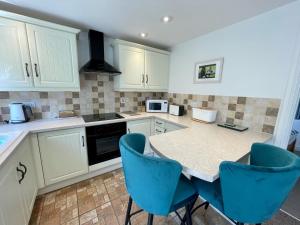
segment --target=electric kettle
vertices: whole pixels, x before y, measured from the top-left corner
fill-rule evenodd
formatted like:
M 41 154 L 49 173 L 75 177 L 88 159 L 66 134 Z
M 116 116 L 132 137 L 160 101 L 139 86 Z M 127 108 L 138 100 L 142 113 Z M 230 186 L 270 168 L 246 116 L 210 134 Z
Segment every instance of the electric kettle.
M 10 105 L 9 103 L 10 111 L 10 123 L 14 124 L 28 122 L 32 116 L 33 115 L 31 107 L 22 103 L 11 103 Z

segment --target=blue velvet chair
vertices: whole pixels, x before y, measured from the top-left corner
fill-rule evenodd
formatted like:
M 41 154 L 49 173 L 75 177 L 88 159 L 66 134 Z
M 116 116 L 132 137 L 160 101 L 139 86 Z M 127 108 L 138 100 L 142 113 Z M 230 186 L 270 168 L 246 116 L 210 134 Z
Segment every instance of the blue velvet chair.
M 182 170 L 182 166 L 177 162 L 173 160 L 165 159 L 143 155 L 145 144 L 145 136 L 137 133 L 132 133 L 121 136 L 120 143 L 120 148 L 125 178 L 126 187 L 129 194 L 129 199 L 125 222 L 125 225 L 129 224 L 131 216 L 133 216 L 143 210 L 148 212 L 148 225 L 152 225 L 153 221 L 153 215 L 167 216 L 171 212 L 175 211 L 182 221 L 182 219 L 176 210 L 185 206 L 186 210 L 187 224 L 192 225 L 190 210 L 191 205 L 197 198 L 197 193 L 191 181 L 181 174 Z M 142 210 L 140 210 L 131 214 L 131 208 L 133 200 Z
M 212 183 L 207 182 L 194 178 L 192 180 L 200 195 L 212 205 L 237 224 L 242 224 L 246 223 L 255 224 L 260 224 L 265 221 L 270 219 L 279 209 L 287 197 L 289 193 L 297 181 L 300 175 L 300 158 L 286 150 L 271 145 L 256 143 L 252 145 L 250 156 L 250 165 L 247 165 L 234 162 L 222 162 L 220 166 L 220 178 Z

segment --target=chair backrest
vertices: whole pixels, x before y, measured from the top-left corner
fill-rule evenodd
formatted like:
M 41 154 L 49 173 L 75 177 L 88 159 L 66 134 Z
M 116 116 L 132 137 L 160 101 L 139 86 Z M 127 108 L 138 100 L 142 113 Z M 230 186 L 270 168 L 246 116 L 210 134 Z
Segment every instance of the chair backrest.
M 127 190 L 134 201 L 139 207 L 152 214 L 167 216 L 170 210 L 173 200 L 182 170 L 182 166 L 177 162 L 173 160 L 157 158 L 143 155 L 145 140 L 145 136 L 137 133 L 131 133 L 121 137 L 120 142 L 120 147 L 124 173 Z
M 259 144 L 257 143 L 252 145 L 250 161 L 250 165 L 246 165 L 232 162 L 222 162 L 220 166 L 220 176 L 223 199 L 224 213 L 229 217 L 240 222 L 249 223 L 261 223 L 271 218 L 281 206 L 296 183 L 300 175 L 300 162 L 299 157 L 283 149 L 273 146 L 265 144 Z

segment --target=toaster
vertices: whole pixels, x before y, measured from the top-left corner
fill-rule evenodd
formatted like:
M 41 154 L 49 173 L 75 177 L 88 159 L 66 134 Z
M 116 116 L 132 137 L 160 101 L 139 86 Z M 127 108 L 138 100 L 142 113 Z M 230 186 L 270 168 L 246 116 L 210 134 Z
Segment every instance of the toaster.
M 182 116 L 184 113 L 184 107 L 183 105 L 179 105 L 171 104 L 169 107 L 169 114 L 178 116 Z

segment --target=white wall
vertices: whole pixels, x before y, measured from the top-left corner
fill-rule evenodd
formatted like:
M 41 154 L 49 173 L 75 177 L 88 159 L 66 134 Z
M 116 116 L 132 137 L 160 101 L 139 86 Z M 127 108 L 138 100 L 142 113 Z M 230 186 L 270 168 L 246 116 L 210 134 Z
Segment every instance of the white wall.
M 297 37 L 300 30 L 300 1 L 293 3 L 258 16 L 241 22 L 175 46 L 172 50 L 170 69 L 170 83 L 169 92 L 176 93 L 211 94 L 215 95 L 234 96 L 260 97 L 279 98 L 283 97 L 294 54 Z M 224 57 L 223 77 L 221 83 L 197 84 L 193 84 L 194 66 L 196 62 L 217 58 Z

